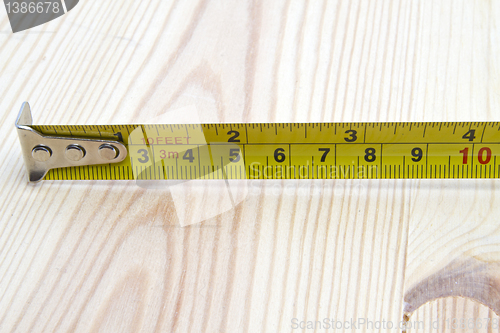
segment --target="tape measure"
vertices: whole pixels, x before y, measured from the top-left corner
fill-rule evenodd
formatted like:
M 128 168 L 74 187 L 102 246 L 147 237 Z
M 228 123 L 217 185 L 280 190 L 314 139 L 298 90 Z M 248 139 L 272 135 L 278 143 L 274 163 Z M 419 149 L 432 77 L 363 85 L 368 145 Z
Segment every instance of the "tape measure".
M 35 126 L 31 124 L 31 112 L 28 103 L 24 103 L 16 123 L 30 180 L 37 181 L 42 179 L 57 180 L 139 180 L 250 179 L 366 179 L 427 178 L 499 178 L 500 172 L 500 126 L 500 122 L 378 122 L 356 123 L 243 123 L 211 124 Z

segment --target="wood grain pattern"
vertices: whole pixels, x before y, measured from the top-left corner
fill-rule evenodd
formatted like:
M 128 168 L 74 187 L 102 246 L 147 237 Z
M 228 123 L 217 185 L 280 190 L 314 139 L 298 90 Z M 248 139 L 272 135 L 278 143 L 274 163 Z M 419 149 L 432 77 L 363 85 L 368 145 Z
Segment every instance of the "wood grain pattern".
M 441 282 L 454 264 L 460 267 L 474 259 L 483 263 L 490 275 L 490 288 L 498 279 L 497 181 L 456 180 L 412 181 L 270 181 L 233 185 L 242 200 L 207 218 L 200 214 L 228 204 L 226 193 L 189 183 L 177 188 L 140 186 L 133 182 L 44 182 L 35 186 L 26 183 L 14 121 L 22 101 L 29 100 L 37 124 L 161 123 L 182 118 L 182 113 L 195 108 L 200 122 L 315 121 L 411 121 L 498 120 L 500 39 L 498 31 L 500 4 L 493 1 L 245 1 L 82 1 L 65 16 L 28 31 L 12 34 L 5 11 L 0 10 L 0 155 L 0 332 L 90 331 L 121 332 L 290 332 L 295 323 L 314 326 L 324 319 L 400 322 L 406 310 L 411 319 L 439 320 L 482 317 L 497 318 L 493 311 L 497 300 L 476 282 L 485 280 L 484 270 L 467 269 L 457 275 L 472 276 L 471 283 L 486 305 L 460 298 L 433 299 L 448 292 Z M 360 331 L 400 331 L 395 329 L 361 327 Z M 328 331 L 323 324 L 304 331 Z M 180 226 L 197 219 L 204 222 Z M 353 331 L 344 326 L 336 331 Z

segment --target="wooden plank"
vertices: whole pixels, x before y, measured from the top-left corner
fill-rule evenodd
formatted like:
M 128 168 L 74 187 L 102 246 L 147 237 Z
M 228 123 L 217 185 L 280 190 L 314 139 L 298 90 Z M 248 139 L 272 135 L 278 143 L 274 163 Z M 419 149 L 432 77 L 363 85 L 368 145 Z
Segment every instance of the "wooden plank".
M 419 287 L 454 260 L 482 259 L 490 270 L 497 261 L 495 181 L 345 181 L 259 181 L 217 190 L 185 183 L 173 188 L 124 182 L 46 182 L 36 185 L 27 184 L 14 123 L 18 108 L 25 99 L 31 103 L 36 124 L 62 124 L 165 123 L 193 113 L 193 122 L 498 120 L 495 111 L 499 106 L 499 36 L 496 29 L 500 8 L 496 2 L 324 1 L 216 2 L 194 1 L 149 1 L 80 2 L 70 13 L 41 26 L 12 35 L 6 14 L 0 11 L 0 169 L 0 331 L 65 331 L 276 332 L 311 325 L 321 332 L 332 319 L 341 322 L 340 331 L 351 331 L 351 321 L 401 322 L 406 304 L 433 294 L 418 295 Z M 454 299 L 428 303 L 412 312 L 412 318 L 445 320 L 454 316 L 494 316 L 483 307 Z M 364 331 L 388 331 L 365 324 Z

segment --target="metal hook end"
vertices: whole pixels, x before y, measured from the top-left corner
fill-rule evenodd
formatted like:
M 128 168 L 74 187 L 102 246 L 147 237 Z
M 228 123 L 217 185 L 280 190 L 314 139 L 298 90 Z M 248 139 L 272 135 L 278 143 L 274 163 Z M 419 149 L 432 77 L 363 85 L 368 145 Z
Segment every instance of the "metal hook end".
M 120 142 L 112 140 L 105 140 L 98 138 L 74 137 L 61 137 L 42 134 L 31 127 L 32 123 L 31 109 L 28 102 L 24 102 L 15 123 L 22 148 L 25 165 L 28 172 L 28 180 L 32 182 L 37 182 L 43 179 L 49 169 L 76 166 L 116 163 L 123 161 L 127 155 L 127 148 Z

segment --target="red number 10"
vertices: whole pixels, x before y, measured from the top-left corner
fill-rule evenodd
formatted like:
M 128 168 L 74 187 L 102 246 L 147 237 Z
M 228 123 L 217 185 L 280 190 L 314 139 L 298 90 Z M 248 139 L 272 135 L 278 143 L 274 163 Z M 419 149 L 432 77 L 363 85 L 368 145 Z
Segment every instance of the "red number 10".
M 480 164 L 486 164 L 490 162 L 491 158 L 491 149 L 488 147 L 484 147 L 479 150 L 478 155 L 478 160 Z M 459 151 L 459 152 L 463 154 L 463 164 L 467 164 L 468 156 L 468 148 L 464 148 L 463 150 Z

